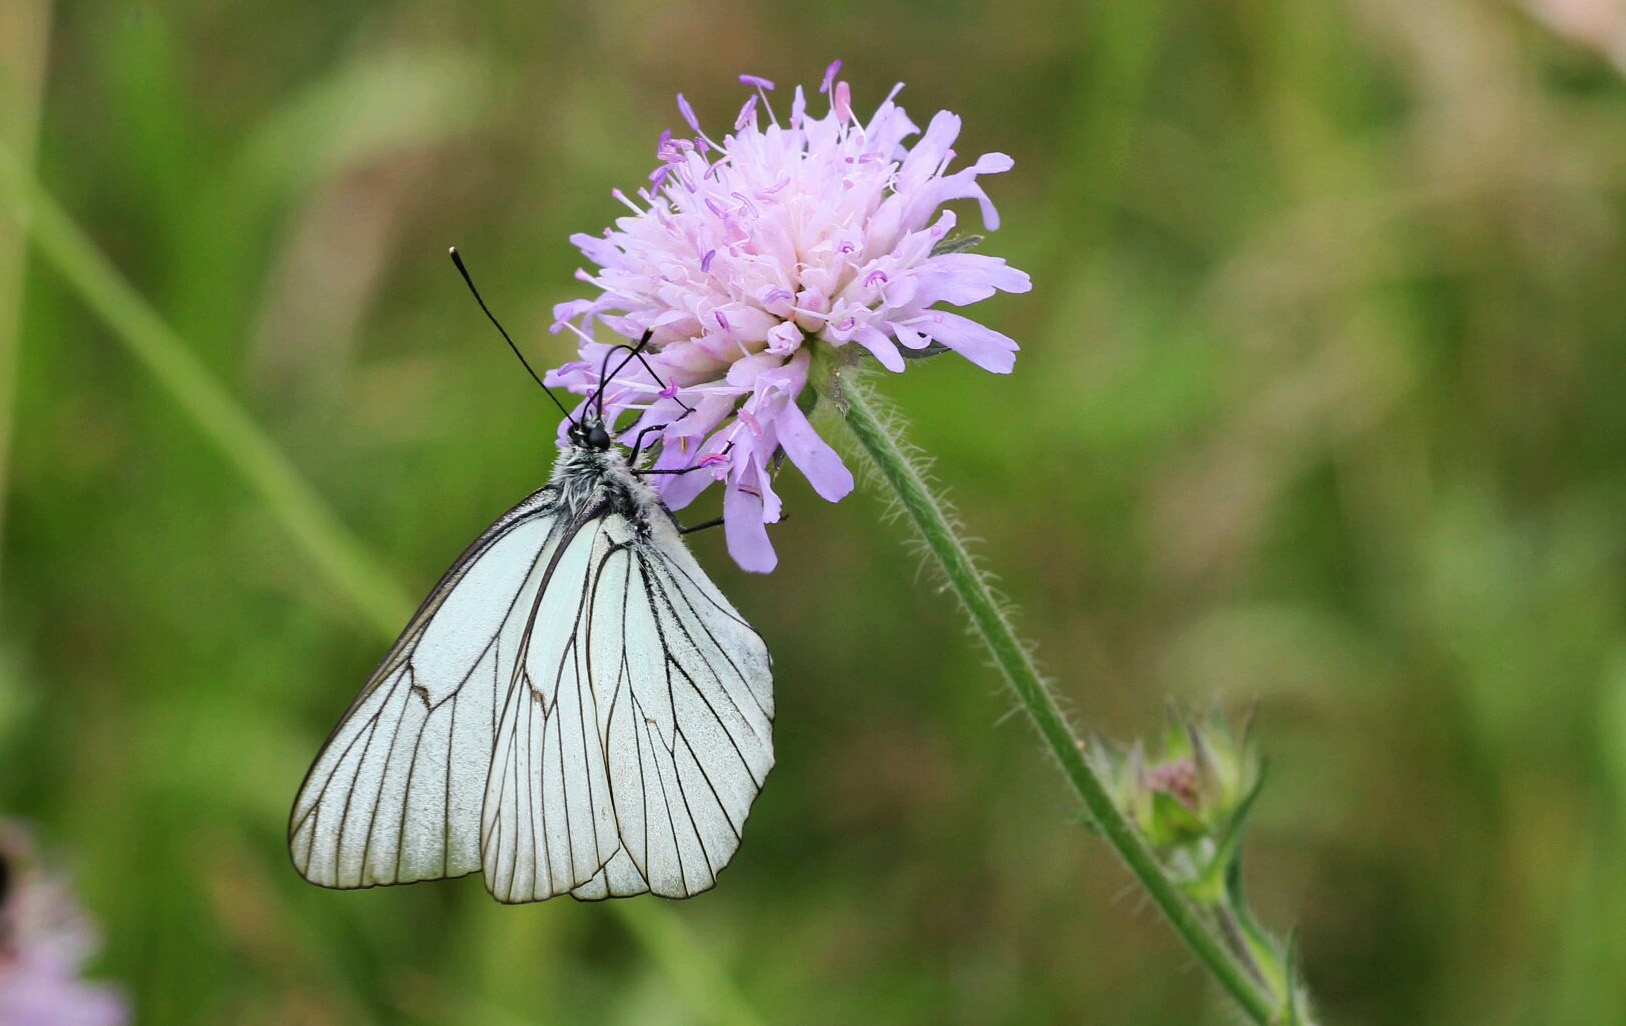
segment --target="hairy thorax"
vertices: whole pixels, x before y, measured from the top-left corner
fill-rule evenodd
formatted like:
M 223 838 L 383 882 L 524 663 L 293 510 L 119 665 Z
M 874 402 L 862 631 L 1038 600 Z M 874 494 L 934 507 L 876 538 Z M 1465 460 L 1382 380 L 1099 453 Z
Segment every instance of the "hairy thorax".
M 620 449 L 597 450 L 586 446 L 566 445 L 561 447 L 549 484 L 557 490 L 559 506 L 574 513 L 607 502 L 610 511 L 624 517 L 642 533 L 647 533 L 658 524 L 671 523 L 671 515 L 652 488 L 633 473 Z

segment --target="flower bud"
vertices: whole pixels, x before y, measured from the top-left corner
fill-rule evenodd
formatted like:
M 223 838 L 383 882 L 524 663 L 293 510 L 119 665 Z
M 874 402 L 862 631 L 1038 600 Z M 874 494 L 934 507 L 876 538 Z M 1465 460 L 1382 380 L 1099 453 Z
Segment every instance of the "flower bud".
M 1260 762 L 1248 739 L 1251 715 L 1235 733 L 1217 709 L 1200 719 L 1170 708 L 1170 724 L 1159 751 L 1150 756 L 1140 742 L 1126 750 L 1100 738 L 1089 748 L 1093 765 L 1108 783 L 1116 802 L 1141 833 L 1146 843 L 1188 883 L 1211 880 L 1218 883 L 1228 862 L 1234 857 L 1239 830 L 1260 781 Z

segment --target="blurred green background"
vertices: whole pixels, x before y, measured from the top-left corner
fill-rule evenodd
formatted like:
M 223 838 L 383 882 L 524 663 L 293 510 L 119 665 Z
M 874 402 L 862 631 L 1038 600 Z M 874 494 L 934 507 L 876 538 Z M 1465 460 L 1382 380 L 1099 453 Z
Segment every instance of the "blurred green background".
M 1102 846 L 1079 827 L 1052 767 L 873 490 L 831 507 L 788 473 L 778 573 L 747 577 L 727 561 L 719 531 L 696 539 L 701 559 L 767 638 L 777 660 L 779 762 L 721 887 L 686 904 L 496 906 L 477 880 L 333 893 L 298 880 L 283 850 L 287 806 L 316 748 L 385 648 L 379 620 L 422 592 L 484 524 L 544 479 L 556 418 L 484 322 L 444 256 L 458 243 L 490 300 L 540 364 L 567 358 L 549 307 L 579 294 L 570 231 L 595 232 L 620 211 L 608 190 L 641 183 L 680 89 L 721 129 L 744 98 L 739 71 L 810 84 L 839 56 L 864 112 L 898 79 L 917 122 L 946 107 L 965 116 L 960 153 L 1009 152 L 1017 168 L 988 182 L 1006 224 L 984 247 L 1032 273 L 1036 289 L 977 311 L 1025 346 L 1009 379 L 945 358 L 879 383 L 911 421 L 1079 723 L 1127 738 L 1157 730 L 1166 697 L 1259 706 L 1271 774 L 1251 832 L 1249 888 L 1266 923 L 1299 929 L 1306 975 L 1328 1024 L 1619 1023 L 1626 1015 L 1626 88 L 1606 53 L 1626 54 L 1626 20 L 1608 0 L 1550 0 L 1546 13 L 1468 0 L 1103 0 L 1087 4 L 832 0 L 818 5 L 521 2 L 0 2 L 0 130 L 71 217 L 159 314 L 208 375 L 167 388 L 126 340 L 152 328 L 124 306 L 103 317 L 42 247 L 25 251 L 10 202 L 0 214 L 0 509 L 0 813 L 30 819 L 73 872 L 106 937 L 96 973 L 123 981 L 140 1024 L 401 1023 L 1231 1023 L 1233 1014 Z M 325 507 L 385 572 L 372 606 L 324 572 L 287 524 L 324 536 Z M 257 489 L 211 439 L 234 443 L 232 412 L 177 400 L 212 377 L 276 442 Z M 323 505 L 307 508 L 274 471 L 279 451 Z

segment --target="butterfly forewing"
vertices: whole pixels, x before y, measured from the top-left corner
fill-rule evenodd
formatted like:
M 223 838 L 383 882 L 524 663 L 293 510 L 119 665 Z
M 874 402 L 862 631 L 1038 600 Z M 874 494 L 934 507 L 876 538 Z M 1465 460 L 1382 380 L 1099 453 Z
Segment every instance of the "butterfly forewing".
M 519 646 L 515 609 L 528 610 L 541 582 L 556 527 L 546 488 L 520 504 L 477 540 L 435 588 L 319 753 L 296 799 L 290 823 L 290 851 L 298 871 L 315 884 L 346 888 L 464 875 L 480 868 L 479 823 L 490 749 Z

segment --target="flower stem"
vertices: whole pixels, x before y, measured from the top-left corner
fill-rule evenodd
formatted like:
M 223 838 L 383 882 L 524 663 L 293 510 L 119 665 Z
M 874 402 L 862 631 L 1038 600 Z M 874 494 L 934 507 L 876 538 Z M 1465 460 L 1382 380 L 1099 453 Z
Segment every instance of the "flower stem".
M 848 375 L 840 382 L 846 423 L 915 524 L 1007 680 L 1097 827 L 1177 932 L 1254 1023 L 1272 1023 L 1275 1003 L 1238 958 L 1216 937 L 1160 866 L 1084 758 L 1082 743 L 1067 722 L 1022 643 L 976 568 L 938 498 L 887 426 L 876 414 L 876 400 Z

